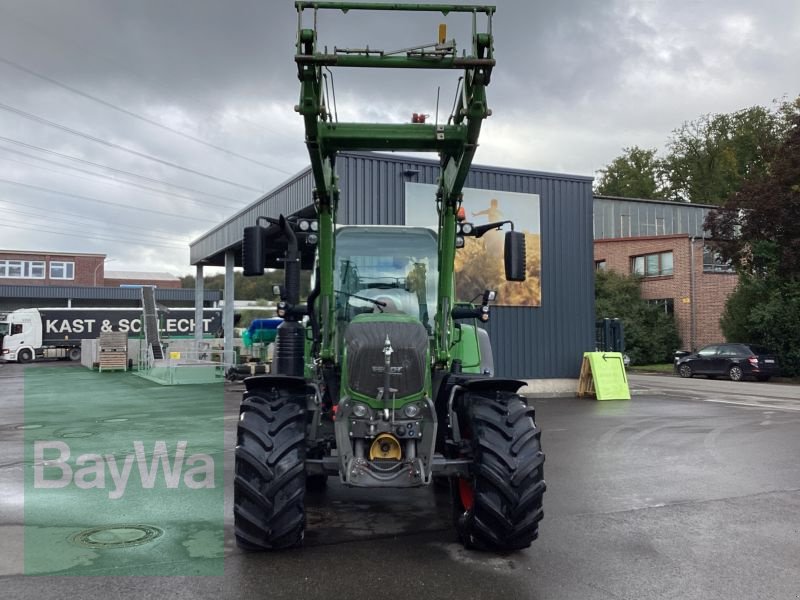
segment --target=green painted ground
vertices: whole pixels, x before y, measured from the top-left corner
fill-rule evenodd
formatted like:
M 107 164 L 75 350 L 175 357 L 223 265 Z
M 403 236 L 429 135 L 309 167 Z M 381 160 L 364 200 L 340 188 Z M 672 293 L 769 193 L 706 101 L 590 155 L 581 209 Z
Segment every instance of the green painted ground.
M 123 372 L 99 373 L 79 368 L 28 368 L 25 372 L 25 574 L 82 575 L 223 575 L 223 430 L 223 384 L 164 387 Z M 83 540 L 79 533 L 106 526 L 117 530 L 88 532 Z

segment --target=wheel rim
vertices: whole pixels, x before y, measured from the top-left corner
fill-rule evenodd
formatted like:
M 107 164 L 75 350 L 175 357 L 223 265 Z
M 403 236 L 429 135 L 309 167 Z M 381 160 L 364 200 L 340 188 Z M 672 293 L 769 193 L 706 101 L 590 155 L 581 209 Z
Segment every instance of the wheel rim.
M 463 507 L 466 512 L 472 509 L 474 505 L 474 492 L 472 484 L 467 480 L 463 478 L 459 478 L 458 482 L 459 484 L 459 496 Z
M 691 376 L 691 368 L 687 365 L 683 365 L 680 369 L 680 373 L 682 377 L 687 377 L 687 378 Z
M 731 380 L 736 381 L 737 381 L 741 380 L 742 376 L 742 371 L 740 367 L 733 366 L 730 370 L 730 376 Z

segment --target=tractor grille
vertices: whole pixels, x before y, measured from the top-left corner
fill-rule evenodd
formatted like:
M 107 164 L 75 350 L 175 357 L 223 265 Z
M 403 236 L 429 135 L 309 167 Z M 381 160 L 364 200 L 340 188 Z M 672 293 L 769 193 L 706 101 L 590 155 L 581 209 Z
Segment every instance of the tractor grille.
M 391 358 L 391 387 L 397 389 L 396 396 L 400 398 L 423 391 L 427 361 L 428 335 L 422 324 L 415 321 L 389 321 L 371 320 L 363 322 L 352 322 L 345 331 L 349 386 L 354 391 L 372 397 L 377 397 L 379 390 L 384 384 L 384 345 L 388 334 L 393 351 Z

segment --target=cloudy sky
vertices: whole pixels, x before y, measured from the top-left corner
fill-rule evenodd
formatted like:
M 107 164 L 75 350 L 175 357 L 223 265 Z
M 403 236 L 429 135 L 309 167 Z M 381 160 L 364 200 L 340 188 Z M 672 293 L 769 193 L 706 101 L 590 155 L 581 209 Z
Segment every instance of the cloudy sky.
M 110 259 L 105 268 L 190 273 L 187 243 L 307 165 L 301 120 L 292 110 L 300 91 L 293 59 L 297 18 L 290 0 L 0 0 L 0 248 L 106 253 Z M 494 27 L 497 64 L 488 94 L 493 114 L 484 127 L 476 162 L 508 167 L 592 175 L 630 145 L 662 148 L 672 129 L 704 113 L 725 112 L 800 94 L 800 3 L 795 0 L 627 0 L 498 0 Z M 437 86 L 441 87 L 440 114 L 448 113 L 457 82 L 454 74 L 347 71 L 336 71 L 336 94 L 340 120 L 404 122 L 415 112 L 435 113 Z M 320 44 L 392 50 L 435 40 L 437 24 L 443 21 L 465 48 L 470 24 L 463 15 L 372 13 L 323 13 L 319 17 Z

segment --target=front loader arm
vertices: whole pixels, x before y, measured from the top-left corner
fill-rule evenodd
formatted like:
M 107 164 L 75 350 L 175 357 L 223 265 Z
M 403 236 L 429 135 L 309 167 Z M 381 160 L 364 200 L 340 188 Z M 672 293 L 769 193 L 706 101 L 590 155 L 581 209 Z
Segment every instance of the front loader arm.
M 436 197 L 439 211 L 439 277 L 434 349 L 437 363 L 448 364 L 453 324 L 451 314 L 454 298 L 453 264 L 455 255 L 456 216 L 461 200 L 461 193 L 477 147 L 482 121 L 491 114 L 486 101 L 485 89 L 489 82 L 494 64 L 491 27 L 494 6 L 297 1 L 295 5 L 298 12 L 298 33 L 295 59 L 301 84 L 300 101 L 295 108 L 304 118 L 305 138 L 315 184 L 314 197 L 319 216 L 320 322 L 320 358 L 324 361 L 334 361 L 335 297 L 333 277 L 335 248 L 334 229 L 339 192 L 335 170 L 336 152 L 348 150 L 426 151 L 440 153 L 441 170 Z M 336 118 L 335 99 L 331 108 L 326 83 L 330 67 L 402 68 L 413 69 L 463 69 L 464 73 L 454 114 L 447 124 L 408 123 L 404 124 L 342 123 Z M 381 10 L 450 13 L 472 13 L 472 54 L 457 56 L 454 40 L 447 42 L 444 26 L 440 26 L 437 43 L 394 52 L 369 49 L 335 49 L 332 54 L 317 52 L 317 14 L 320 9 L 351 10 Z M 303 10 L 314 10 L 314 28 L 303 28 Z M 477 33 L 477 14 L 486 14 L 487 32 Z

